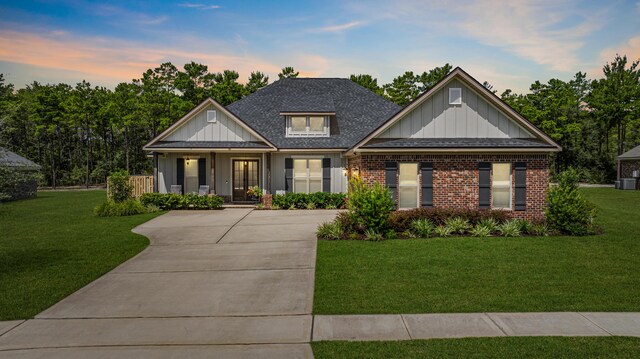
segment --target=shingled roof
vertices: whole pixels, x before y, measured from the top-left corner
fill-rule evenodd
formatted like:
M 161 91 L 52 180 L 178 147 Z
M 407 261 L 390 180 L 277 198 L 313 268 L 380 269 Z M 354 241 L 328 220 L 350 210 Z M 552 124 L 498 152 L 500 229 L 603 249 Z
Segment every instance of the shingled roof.
M 622 154 L 623 155 L 618 156 L 619 159 L 624 160 L 629 160 L 640 159 L 640 145 L 636 147 Z
M 283 149 L 321 148 L 348 149 L 357 143 L 401 109 L 401 107 L 348 79 L 334 78 L 289 78 L 279 80 L 238 101 L 227 106 L 228 110 L 240 118 L 277 147 Z M 286 137 L 286 118 L 280 113 L 292 111 L 303 112 L 336 112 L 331 118 L 330 127 L 330 137 Z
M 41 166 L 19 155 L 4 148 L 0 147 L 0 166 L 9 167 L 26 170 L 40 170 Z

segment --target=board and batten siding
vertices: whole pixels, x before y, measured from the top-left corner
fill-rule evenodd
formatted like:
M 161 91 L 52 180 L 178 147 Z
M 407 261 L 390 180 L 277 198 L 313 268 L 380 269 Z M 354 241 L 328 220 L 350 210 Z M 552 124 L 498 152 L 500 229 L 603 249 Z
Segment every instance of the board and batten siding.
M 273 153 L 271 159 L 271 175 L 272 193 L 276 195 L 276 191 L 285 190 L 285 158 L 305 158 L 312 159 L 331 158 L 331 192 L 338 192 L 347 193 L 347 178 L 344 169 L 346 166 L 346 159 L 342 157 L 340 153 L 333 152 L 329 153 L 323 153 L 313 154 L 301 152 L 302 153 Z
M 473 90 L 456 78 L 439 90 L 389 128 L 376 137 L 381 138 L 533 138 L 532 134 L 523 128 Z M 449 88 L 462 88 L 462 104 L 456 105 L 449 104 Z
M 188 157 L 195 160 L 198 158 L 206 158 L 206 183 L 210 185 L 212 190 L 210 171 L 211 167 L 210 155 L 205 153 L 199 154 L 168 153 L 164 154 L 166 155 L 158 157 L 158 193 L 169 193 L 172 185 L 177 184 L 177 158 L 184 158 Z
M 227 116 L 219 109 L 214 106 L 208 106 L 178 128 L 164 139 L 166 141 L 236 141 L 240 142 L 245 141 L 257 141 L 259 140 L 235 120 Z M 217 122 L 207 122 L 207 110 L 217 110 Z

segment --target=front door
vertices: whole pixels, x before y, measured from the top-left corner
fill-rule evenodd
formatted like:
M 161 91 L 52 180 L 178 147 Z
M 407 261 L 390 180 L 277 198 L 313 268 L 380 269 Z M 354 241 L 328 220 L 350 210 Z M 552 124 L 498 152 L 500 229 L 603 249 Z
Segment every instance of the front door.
M 247 201 L 251 200 L 247 194 L 249 187 L 258 185 L 259 177 L 258 160 L 233 160 L 232 164 L 233 172 L 233 180 L 232 178 L 233 186 L 233 201 Z

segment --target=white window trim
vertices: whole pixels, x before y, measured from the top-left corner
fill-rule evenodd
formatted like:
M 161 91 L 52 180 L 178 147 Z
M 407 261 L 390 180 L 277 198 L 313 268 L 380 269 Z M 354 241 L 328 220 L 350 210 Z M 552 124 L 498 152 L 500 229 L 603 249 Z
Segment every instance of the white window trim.
M 398 210 L 406 210 L 418 208 L 420 207 L 420 174 L 419 176 L 420 168 L 419 163 L 413 162 L 401 162 L 404 164 L 415 164 L 417 169 L 416 172 L 416 185 L 401 185 L 400 180 L 400 163 L 398 163 L 397 193 L 398 205 Z M 416 187 L 416 207 L 400 207 L 400 187 Z
M 513 167 L 512 163 L 508 162 L 493 162 L 491 165 L 491 208 L 497 210 L 512 210 L 513 206 Z M 509 164 L 509 192 L 508 190 L 509 196 L 509 207 L 498 207 L 494 206 L 494 196 L 493 198 L 494 190 L 494 183 L 493 179 L 494 175 L 494 170 L 493 168 L 494 164 Z
M 210 123 L 216 123 L 217 121 L 217 111 L 215 110 L 207 110 L 207 122 Z
M 325 116 L 317 115 L 309 114 L 311 115 L 305 115 L 306 121 L 305 131 L 296 131 L 292 130 L 292 117 L 304 117 L 302 116 L 286 116 L 286 137 L 329 137 L 330 131 L 330 121 L 329 116 Z M 324 117 L 324 127 L 323 131 L 310 131 L 310 117 Z
M 449 88 L 449 104 L 452 105 L 461 105 L 462 103 L 462 88 L 452 87 L 453 88 Z M 452 101 L 452 95 L 457 92 L 458 96 L 459 95 L 455 101 Z
M 306 165 L 306 173 L 302 176 L 296 176 L 295 165 L 295 161 L 293 168 L 293 174 L 292 178 L 293 192 L 297 194 L 296 187 L 296 179 L 305 179 L 306 187 L 306 191 L 303 193 L 310 193 L 310 180 L 313 179 L 318 180 L 319 178 L 320 184 L 320 189 L 319 193 L 323 191 L 323 182 L 322 169 L 319 177 L 315 176 L 314 177 L 310 176 L 309 163 L 310 160 L 320 160 L 322 164 L 322 158 L 316 157 L 311 158 L 294 158 L 293 161 L 299 160 L 300 161 L 305 161 Z

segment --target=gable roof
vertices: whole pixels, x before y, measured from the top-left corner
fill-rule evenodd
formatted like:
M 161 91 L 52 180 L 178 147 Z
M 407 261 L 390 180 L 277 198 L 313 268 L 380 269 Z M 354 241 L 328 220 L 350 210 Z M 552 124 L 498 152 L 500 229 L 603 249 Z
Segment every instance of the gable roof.
M 501 110 L 514 121 L 530 132 L 546 145 L 546 151 L 560 151 L 562 147 L 550 137 L 517 112 L 496 95 L 459 67 L 457 67 L 430 89 L 420 95 L 410 103 L 388 119 L 376 129 L 350 149 L 351 154 L 361 148 L 366 148 L 367 143 L 397 122 L 423 103 L 434 94 L 455 78 L 459 79 L 467 86 L 474 90 L 487 101 Z M 455 148 L 455 144 L 448 147 Z M 408 148 L 405 143 L 403 148 Z
M 640 145 L 626 152 L 619 156 L 618 157 L 619 159 L 624 160 L 631 160 L 640 159 Z
M 228 106 L 228 110 L 244 121 L 280 149 L 349 149 L 382 124 L 391 116 L 399 111 L 401 107 L 348 79 L 336 78 L 289 78 L 279 80 Z M 286 137 L 286 121 L 282 114 L 290 112 L 309 113 L 336 113 L 330 117 L 330 137 Z
M 27 170 L 37 170 L 41 169 L 41 166 L 28 159 L 17 154 L 4 148 L 0 147 L 0 166 L 6 167 L 10 167 Z
M 160 142 L 167 142 L 163 140 L 180 127 L 209 106 L 212 105 L 229 117 L 234 120 L 250 133 L 260 140 L 265 142 L 269 148 L 274 148 L 274 145 L 244 121 L 232 113 L 226 108 L 212 98 L 207 98 L 192 110 L 161 133 L 144 146 L 143 149 L 148 150 L 153 149 Z

